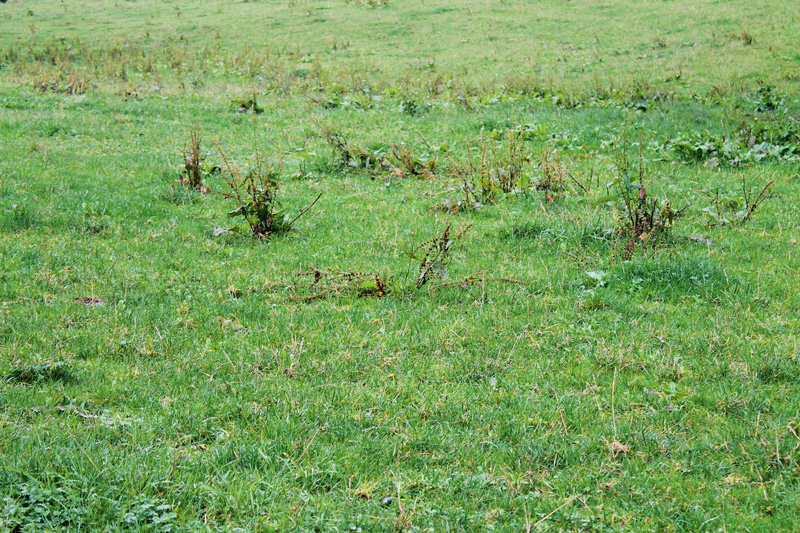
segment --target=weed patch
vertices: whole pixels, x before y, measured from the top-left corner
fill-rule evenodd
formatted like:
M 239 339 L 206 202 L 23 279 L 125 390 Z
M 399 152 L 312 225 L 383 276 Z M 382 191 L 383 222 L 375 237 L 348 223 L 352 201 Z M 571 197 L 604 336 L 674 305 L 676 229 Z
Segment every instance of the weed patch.
M 709 261 L 691 257 L 681 257 L 677 258 L 646 258 L 623 262 L 606 272 L 591 272 L 586 275 L 592 280 L 591 286 L 608 287 L 613 290 L 628 294 L 640 294 L 646 297 L 667 297 L 673 299 L 686 296 L 697 295 L 713 300 L 725 291 L 730 292 L 733 287 L 744 288 L 738 279 L 727 274 L 717 266 Z
M 413 155 L 409 148 L 403 145 L 393 145 L 391 148 L 391 161 L 395 166 L 394 173 L 400 177 L 409 176 L 423 178 L 432 178 L 436 167 L 436 159 L 426 152 L 418 156 Z
M 119 531 L 146 531 L 154 533 L 167 533 L 175 530 L 177 516 L 172 510 L 172 506 L 154 498 L 141 495 L 129 502 L 119 499 L 119 495 L 109 494 L 101 497 L 94 488 L 79 486 L 70 482 L 51 487 L 31 480 L 26 480 L 15 484 L 13 489 L 5 497 L 3 515 L 5 525 L 13 531 L 76 529 L 99 527 L 105 522 L 98 520 L 104 518 L 109 519 L 117 511 L 117 526 Z M 101 499 L 105 502 L 102 506 L 96 502 Z
M 670 232 L 675 222 L 683 212 L 674 209 L 669 201 L 648 197 L 644 181 L 645 171 L 641 154 L 638 166 L 638 175 L 639 183 L 633 183 L 630 178 L 631 167 L 623 155 L 618 156 L 618 162 L 615 168 L 617 174 L 606 189 L 609 194 L 596 200 L 597 205 L 606 205 L 612 209 L 616 223 L 616 229 L 624 256 L 629 258 L 639 249 L 645 250 L 655 248 Z
M 532 186 L 531 177 L 527 170 L 531 164 L 532 154 L 527 151 L 524 144 L 525 134 L 521 129 L 511 131 L 505 144 L 494 142 L 482 136 L 479 146 L 466 145 L 467 153 L 466 162 L 457 162 L 450 156 L 450 171 L 459 182 L 463 197 L 457 201 L 456 206 L 461 209 L 477 209 L 508 194 L 522 194 Z M 551 179 L 550 167 L 546 166 L 543 179 Z M 551 186 L 549 180 L 546 185 Z
M 62 73 L 56 75 L 39 77 L 32 82 L 34 89 L 43 93 L 57 93 L 75 95 L 82 95 L 92 90 L 95 86 L 84 76 L 80 75 L 74 68 L 67 76 Z
M 258 104 L 257 96 L 254 92 L 251 96 L 247 97 L 238 98 L 231 101 L 231 106 L 235 112 L 249 112 L 255 114 L 260 114 L 264 112 L 264 108 Z
M 328 127 L 321 127 L 321 132 L 324 139 L 332 150 L 335 163 L 339 167 L 345 169 L 360 169 L 369 172 L 381 172 L 388 171 L 391 167 L 388 160 L 388 154 L 386 150 L 382 148 L 377 148 L 373 150 L 360 147 L 350 144 L 345 136 L 340 132 Z
M 704 162 L 712 168 L 720 164 L 735 166 L 750 163 L 775 161 L 784 162 L 800 162 L 800 123 L 796 118 L 789 116 L 746 117 L 739 130 L 726 135 L 713 135 L 707 132 L 684 132 L 664 143 L 665 149 L 673 152 L 679 157 L 687 161 Z
M 244 224 L 214 231 L 215 236 L 228 231 L 248 231 L 259 239 L 267 239 L 272 235 L 285 233 L 291 230 L 297 220 L 301 217 L 318 201 L 321 194 L 295 217 L 290 217 L 283 208 L 278 198 L 279 183 L 283 162 L 276 168 L 266 163 L 258 151 L 254 162 L 244 172 L 227 157 L 221 147 L 217 146 L 224 164 L 223 177 L 228 187 L 228 192 L 219 192 L 222 196 L 231 201 L 237 207 L 228 213 L 229 218 L 240 217 L 244 219 Z
M 204 177 L 211 175 L 217 174 L 221 171 L 220 166 L 206 163 L 207 154 L 202 152 L 201 147 L 202 137 L 196 125 L 189 130 L 189 137 L 185 145 L 182 153 L 183 161 L 183 166 L 179 174 L 178 180 L 182 185 L 186 185 L 191 188 L 205 192 L 210 190 L 202 184 Z

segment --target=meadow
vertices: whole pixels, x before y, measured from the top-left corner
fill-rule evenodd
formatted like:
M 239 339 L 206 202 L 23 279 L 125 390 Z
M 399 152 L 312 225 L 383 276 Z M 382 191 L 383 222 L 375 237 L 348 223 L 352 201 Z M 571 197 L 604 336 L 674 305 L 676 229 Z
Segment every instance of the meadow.
M 796 531 L 800 526 L 799 294 L 800 186 L 800 3 L 728 1 L 316 0 L 76 0 L 0 3 L 0 531 L 586 531 Z

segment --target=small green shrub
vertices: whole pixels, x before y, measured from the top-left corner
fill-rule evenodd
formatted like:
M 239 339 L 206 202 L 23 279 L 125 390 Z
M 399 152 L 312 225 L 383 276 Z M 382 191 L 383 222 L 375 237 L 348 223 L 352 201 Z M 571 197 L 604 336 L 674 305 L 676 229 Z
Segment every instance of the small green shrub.
M 457 162 L 450 158 L 451 170 L 460 183 L 464 198 L 458 204 L 460 208 L 475 209 L 506 195 L 523 193 L 532 187 L 532 182 L 527 170 L 532 160 L 532 154 L 527 152 L 524 145 L 525 133 L 522 129 L 511 131 L 505 144 L 490 142 L 486 137 L 482 137 L 480 145 L 471 148 L 467 143 L 467 162 Z M 478 156 L 474 157 L 473 152 L 478 152 Z
M 254 114 L 260 114 L 264 112 L 264 108 L 258 105 L 256 92 L 249 97 L 243 97 L 232 100 L 231 105 L 236 112 L 251 112 Z
M 407 98 L 402 100 L 398 106 L 398 112 L 411 116 L 418 116 L 428 111 L 429 107 L 428 105 L 417 100 L 413 98 Z
M 784 108 L 785 100 L 785 96 L 773 86 L 768 85 L 758 86 L 756 90 L 746 96 L 747 101 L 752 105 L 755 111 L 760 113 L 776 111 Z
M 451 235 L 451 224 L 449 219 L 440 234 L 419 244 L 405 255 L 411 259 L 418 262 L 418 270 L 414 285 L 418 289 L 425 285 L 433 279 L 445 280 L 449 278 L 447 267 L 451 261 L 451 249 L 457 238 L 461 237 L 469 228 L 469 225 L 456 235 Z
M 775 117 L 746 117 L 738 131 L 725 135 L 714 135 L 707 132 L 683 132 L 664 143 L 664 148 L 673 152 L 683 159 L 689 161 L 723 163 L 733 166 L 748 163 L 773 160 L 771 161 L 795 162 L 800 161 L 800 121 L 788 114 Z
M 402 177 L 406 175 L 423 178 L 431 178 L 436 168 L 436 160 L 430 153 L 425 152 L 416 157 L 405 145 L 400 144 L 391 146 L 391 154 L 390 159 L 391 163 L 395 165 L 395 173 Z
M 388 160 L 388 154 L 386 150 L 382 148 L 369 149 L 360 147 L 350 144 L 345 136 L 340 132 L 329 127 L 321 126 L 321 132 L 322 136 L 332 150 L 335 162 L 340 168 L 351 169 L 359 169 L 374 172 L 384 172 L 390 170 L 391 166 Z

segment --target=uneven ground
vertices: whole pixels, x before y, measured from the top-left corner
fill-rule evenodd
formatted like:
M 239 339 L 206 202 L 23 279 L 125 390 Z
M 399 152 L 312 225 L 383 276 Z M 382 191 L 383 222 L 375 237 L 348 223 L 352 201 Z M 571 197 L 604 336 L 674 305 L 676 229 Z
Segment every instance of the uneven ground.
M 163 1 L 9 2 L 0 12 L 0 531 L 491 531 L 794 531 L 800 527 L 798 297 L 800 56 L 795 43 L 800 6 L 744 2 L 549 2 L 444 0 L 236 2 Z M 249 231 L 221 231 L 244 221 L 225 216 L 240 205 L 220 193 L 195 191 L 177 182 L 192 129 L 200 133 L 204 186 L 226 194 L 229 180 L 260 164 L 280 172 L 278 196 L 290 219 L 323 194 L 290 232 L 258 239 Z M 420 284 L 420 244 L 438 236 L 451 224 L 445 257 Z M 656 203 L 654 226 L 645 231 L 625 217 L 642 192 Z M 514 171 L 518 181 L 504 193 L 492 180 Z

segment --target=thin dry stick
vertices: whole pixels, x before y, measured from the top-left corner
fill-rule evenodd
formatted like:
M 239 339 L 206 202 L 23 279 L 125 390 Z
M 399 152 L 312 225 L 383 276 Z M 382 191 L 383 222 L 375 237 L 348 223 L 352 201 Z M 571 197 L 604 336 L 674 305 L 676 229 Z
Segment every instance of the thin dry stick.
M 471 285 L 479 282 L 496 281 L 524 285 L 529 285 L 532 283 L 505 277 L 494 277 L 488 278 L 484 276 L 483 277 L 484 271 L 479 271 L 464 278 L 458 281 L 437 285 L 430 288 L 433 290 L 437 290 L 443 288 L 456 286 Z
M 297 461 L 299 463 L 305 455 L 308 450 L 313 443 L 321 428 L 317 428 L 314 434 L 309 442 L 306 446 L 303 452 Z
M 86 457 L 94 467 L 97 471 L 100 474 L 101 470 L 96 464 L 77 440 L 72 433 L 68 432 L 67 431 L 68 434 Z
M 560 404 L 560 400 L 557 391 L 553 388 L 554 395 L 557 401 L 557 405 L 558 411 L 563 428 L 566 436 L 569 436 L 569 434 L 565 420 L 564 414 Z
M 752 203 L 749 200 L 747 192 L 744 192 L 745 200 L 747 207 L 747 212 L 743 219 L 742 218 L 742 223 L 746 222 L 750 217 L 756 209 L 766 198 L 766 192 L 769 187 L 776 181 L 773 179 L 766 184 L 756 198 Z M 744 183 L 743 188 L 744 190 Z
M 564 503 L 546 515 L 538 521 L 532 525 L 532 528 L 538 528 L 538 526 L 544 522 L 552 516 L 557 512 L 569 504 L 576 499 L 580 498 L 580 495 L 574 495 L 566 500 Z
M 617 370 L 615 367 L 614 374 L 612 384 L 612 422 L 614 434 L 614 442 L 618 442 L 617 435 L 617 429 L 615 415 L 615 387 L 617 374 Z
M 293 226 L 296 221 L 314 206 L 317 201 L 319 200 L 322 195 L 322 193 L 320 193 L 313 202 L 300 212 L 289 224 L 290 227 Z
M 333 293 L 337 292 L 339 289 L 339 287 L 331 287 L 318 294 L 310 296 L 293 298 L 293 300 L 300 301 L 312 301 L 324 298 Z

